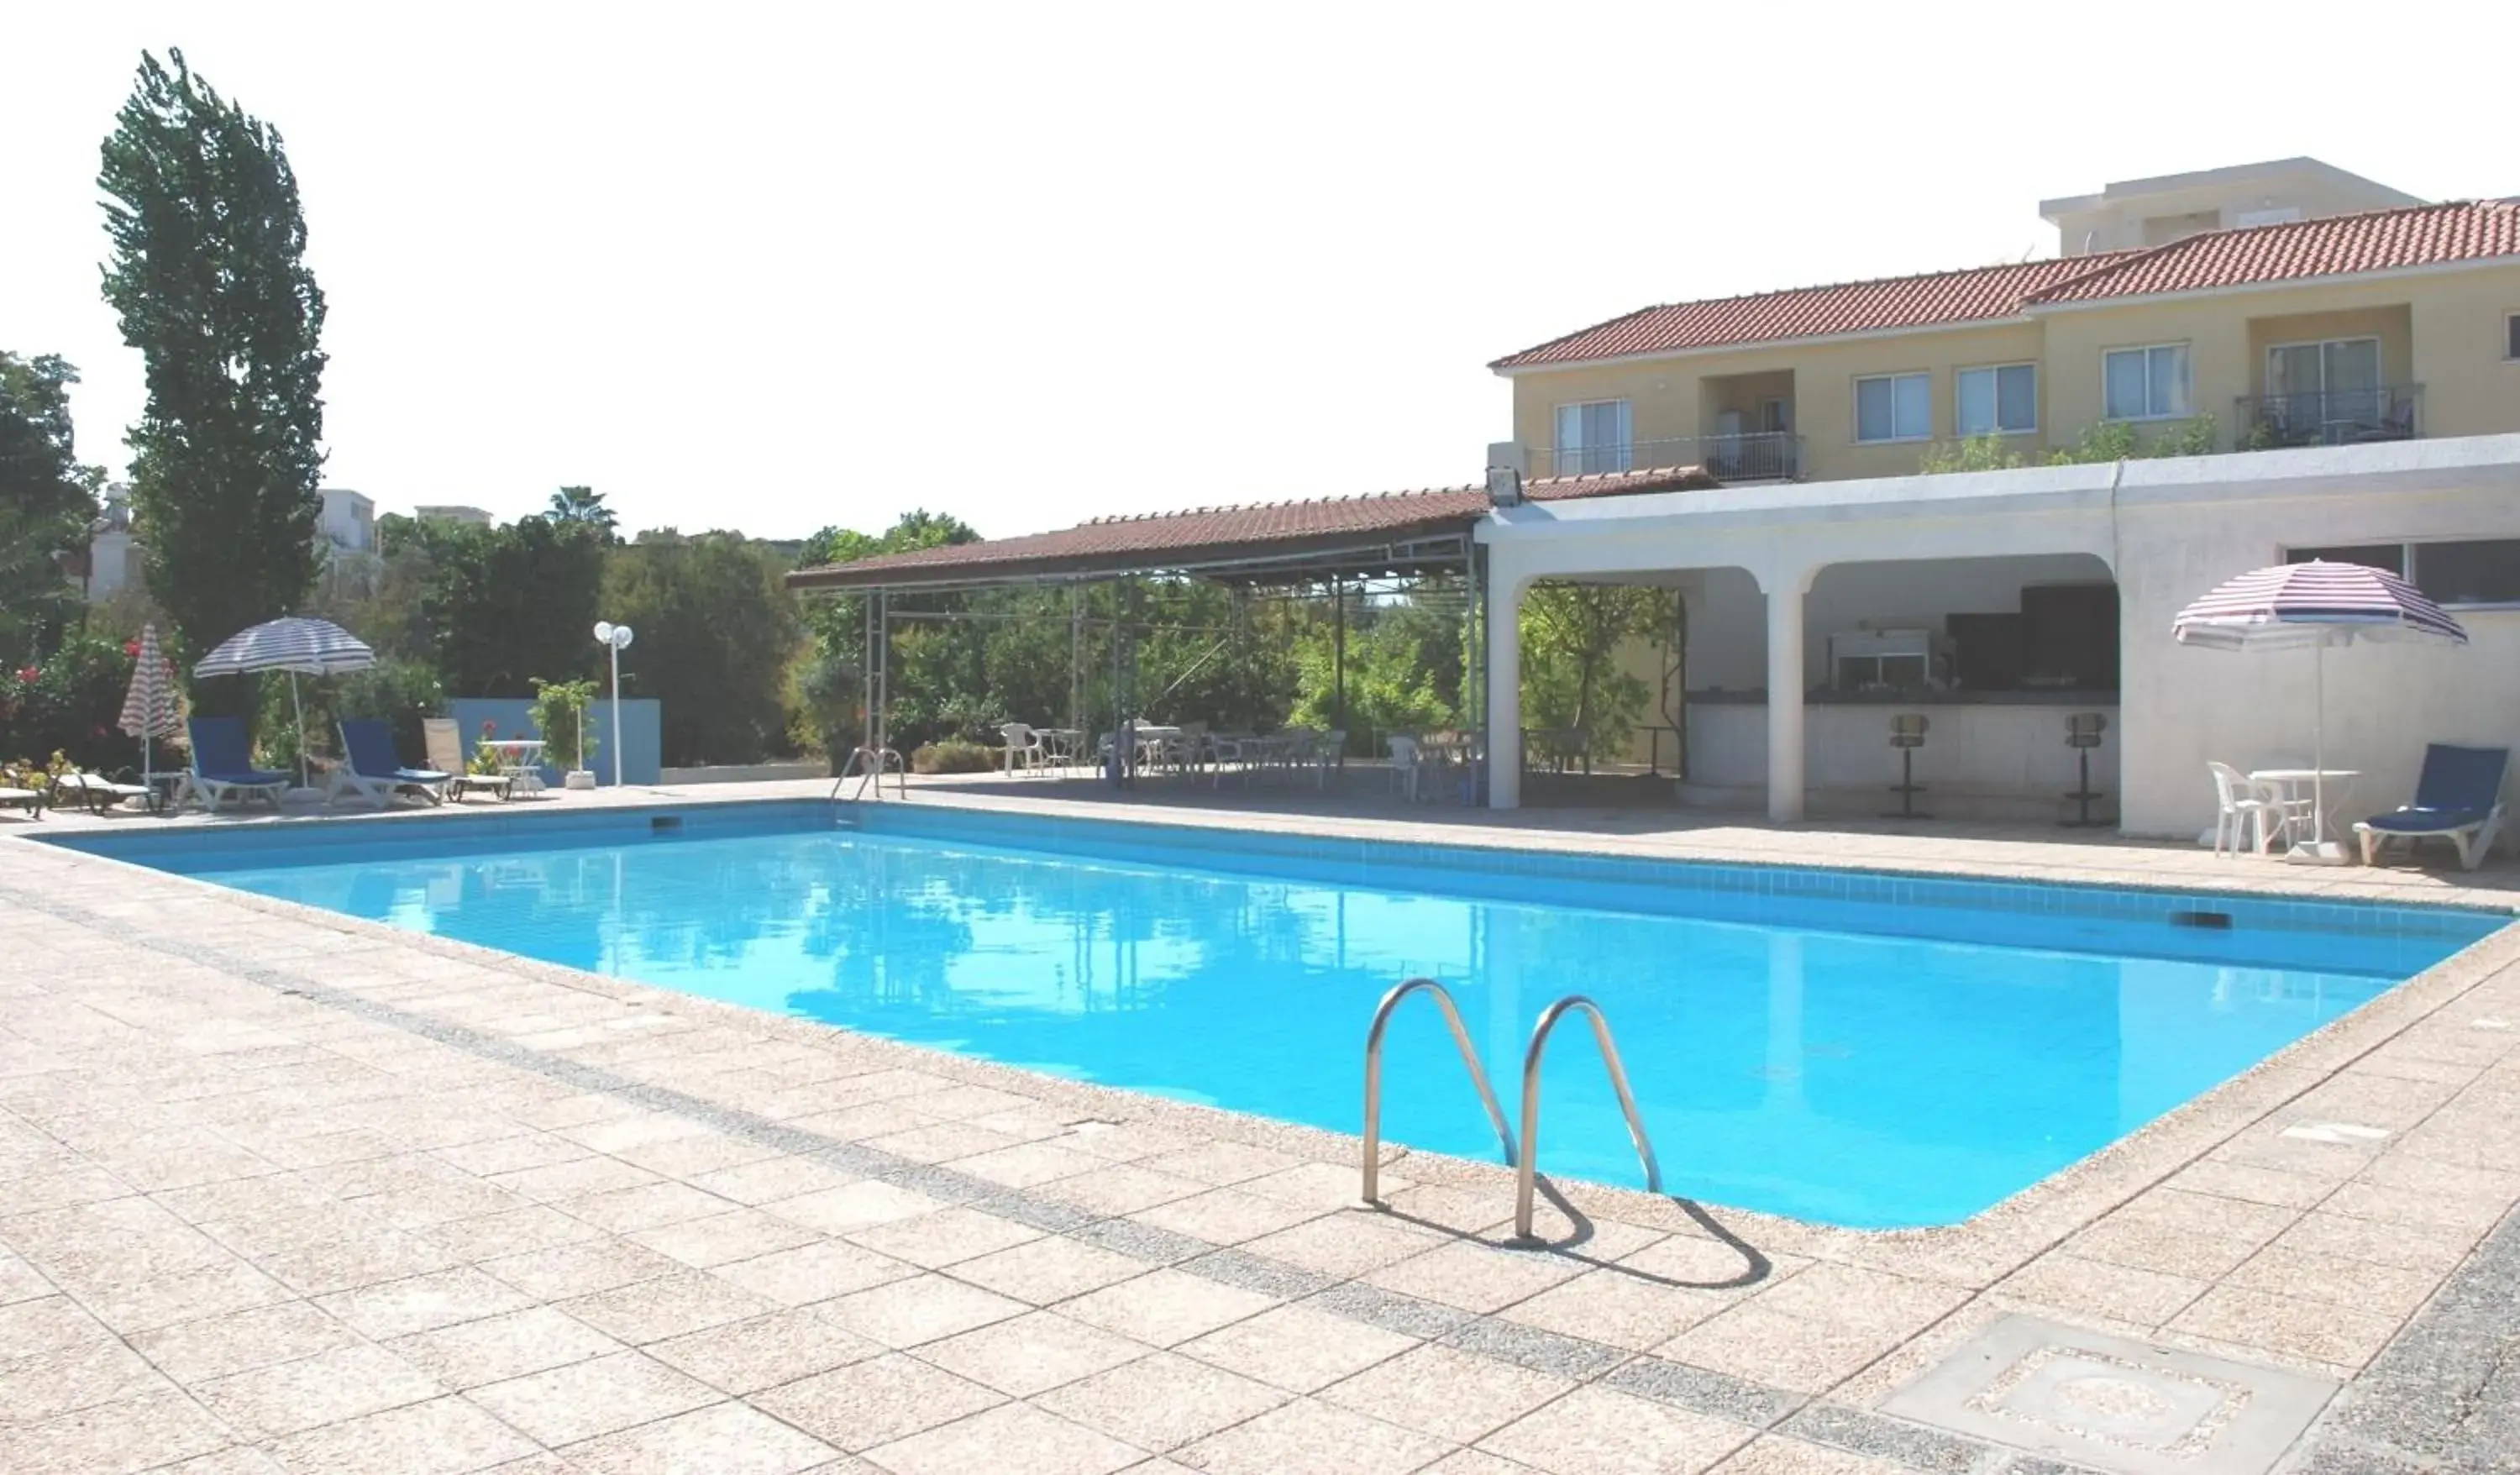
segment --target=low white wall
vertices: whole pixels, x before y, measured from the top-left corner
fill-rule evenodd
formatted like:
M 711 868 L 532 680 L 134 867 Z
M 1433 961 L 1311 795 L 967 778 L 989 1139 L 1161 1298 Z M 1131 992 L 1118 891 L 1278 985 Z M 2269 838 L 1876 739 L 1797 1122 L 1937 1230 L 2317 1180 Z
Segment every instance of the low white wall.
M 733 765 L 661 769 L 658 782 L 663 784 L 760 782 L 830 777 L 830 766 L 822 760 L 796 760 L 750 765 Z
M 1806 709 L 1806 785 L 1814 813 L 1868 813 L 1896 805 L 1886 788 L 1899 778 L 1899 752 L 1889 745 L 1889 720 L 1898 711 L 1918 710 L 1929 718 L 1926 745 L 1915 750 L 1914 776 L 1933 792 L 1918 796 L 1918 808 L 1988 817 L 2053 817 L 2066 809 L 2062 796 L 2078 783 L 2076 751 L 2065 744 L 2065 718 L 2069 713 L 2098 710 L 2109 719 L 2101 745 L 2092 750 L 2092 786 L 2106 795 L 2093 809 L 2102 816 L 2116 810 L 2120 725 L 2116 708 L 2082 705 L 1958 705 L 1907 708 L 1870 705 L 1813 704 Z M 1689 788 L 1719 802 L 1749 804 L 1765 793 L 1767 764 L 1767 709 L 1764 704 L 1698 702 L 1688 709 Z

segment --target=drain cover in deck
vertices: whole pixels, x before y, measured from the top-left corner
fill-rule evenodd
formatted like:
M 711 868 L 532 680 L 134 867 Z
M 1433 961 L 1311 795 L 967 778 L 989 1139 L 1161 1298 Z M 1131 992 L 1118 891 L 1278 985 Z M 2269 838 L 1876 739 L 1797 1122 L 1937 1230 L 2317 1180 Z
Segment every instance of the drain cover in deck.
M 2139 1343 L 2035 1318 L 2012 1316 L 2000 1320 L 1890 1397 L 1882 1411 L 1966 1435 L 2032 1451 L 2121 1475 L 2266 1475 L 2337 1390 L 2330 1380 Z

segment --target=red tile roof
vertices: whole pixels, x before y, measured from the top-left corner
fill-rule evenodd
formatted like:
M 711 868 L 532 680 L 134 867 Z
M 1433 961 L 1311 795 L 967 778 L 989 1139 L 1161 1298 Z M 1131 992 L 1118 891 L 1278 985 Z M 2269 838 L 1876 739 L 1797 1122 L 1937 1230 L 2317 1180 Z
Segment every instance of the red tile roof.
M 795 571 L 787 576 L 791 587 L 806 590 L 1012 581 L 1102 573 L 1149 572 L 1322 555 L 1465 531 L 1491 510 L 1485 487 L 1466 486 L 1102 518 L 1060 531 L 920 550 Z M 1719 484 L 1697 468 L 1665 468 L 1532 480 L 1524 488 L 1531 500 L 1548 501 L 1710 488 Z
M 1499 359 L 1489 367 L 1503 370 L 1880 331 L 2012 319 L 2040 305 L 2262 284 L 2520 254 L 2520 207 L 2504 201 L 2426 205 L 2208 233 L 2153 248 L 1804 289 L 1647 308 Z
M 1782 291 L 1646 308 L 1495 361 L 1495 369 L 1576 362 L 1789 339 L 1844 335 L 1878 331 L 2017 317 L 2025 295 L 2129 254 L 2114 253 Z
M 2027 300 L 2033 305 L 2267 284 L 2411 267 L 2440 265 L 2520 254 L 2520 207 L 2505 201 L 2460 201 L 2208 233 L 2132 254 L 2097 270 L 2033 292 Z

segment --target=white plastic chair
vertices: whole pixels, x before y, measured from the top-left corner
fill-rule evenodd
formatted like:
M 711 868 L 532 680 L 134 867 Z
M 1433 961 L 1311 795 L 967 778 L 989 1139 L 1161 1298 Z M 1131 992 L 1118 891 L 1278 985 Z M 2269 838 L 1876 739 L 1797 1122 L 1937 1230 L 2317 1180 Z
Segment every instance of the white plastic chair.
M 1394 736 L 1386 738 L 1391 785 L 1400 788 L 1408 801 L 1415 802 L 1419 798 L 1420 774 L 1419 744 L 1414 737 Z
M 1323 735 L 1310 755 L 1314 766 L 1317 790 L 1326 790 L 1328 778 L 1340 761 L 1346 745 L 1347 734 L 1345 730 L 1331 729 Z
M 1047 753 L 1042 738 L 1034 728 L 1022 722 L 1007 722 L 999 726 L 1005 744 L 1005 773 L 1010 777 L 1020 769 L 1030 770 L 1042 767 L 1047 763 Z
M 2282 796 L 2270 784 L 2250 779 L 2226 763 L 2210 761 L 2208 766 L 2215 783 L 2219 808 L 2214 836 L 2215 855 L 2234 853 L 2244 827 L 2254 827 L 2254 853 L 2266 855 L 2272 839 L 2271 823 L 2277 829 L 2285 823 Z

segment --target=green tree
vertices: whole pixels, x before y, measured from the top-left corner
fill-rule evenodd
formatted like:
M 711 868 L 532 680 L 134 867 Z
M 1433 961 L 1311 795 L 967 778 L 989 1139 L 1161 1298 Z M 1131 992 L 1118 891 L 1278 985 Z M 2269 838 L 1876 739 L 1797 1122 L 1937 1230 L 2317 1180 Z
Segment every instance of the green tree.
M 1524 724 L 1529 727 L 1583 730 L 1593 757 L 1611 757 L 1624 750 L 1651 696 L 1644 681 L 1618 668 L 1614 655 L 1622 644 L 1654 636 L 1671 624 L 1672 591 L 1640 586 L 1544 582 L 1531 588 L 1519 612 Z
M 588 486 L 562 486 L 551 497 L 546 516 L 555 521 L 587 523 L 609 533 L 616 527 L 617 516 L 605 503 L 605 495 L 594 491 Z
M 104 296 L 118 314 L 123 340 L 144 353 L 148 401 L 131 432 L 134 517 L 144 539 L 147 583 L 174 626 L 175 642 L 187 659 L 243 627 L 300 606 L 319 568 L 313 541 L 320 506 L 324 298 L 303 260 L 305 230 L 297 187 L 279 134 L 191 73 L 180 51 L 169 51 L 172 71 L 145 53 L 133 90 L 104 145 L 101 174 L 112 256 L 104 272 Z M 199 693 L 213 708 L 250 710 L 243 683 L 216 683 L 229 691 Z
M 88 526 L 97 514 L 96 491 L 103 479 L 102 469 L 79 464 L 66 388 L 78 380 L 74 368 L 49 354 L 28 360 L 0 350 L 0 659 L 31 659 L 68 621 L 77 602 L 55 558 L 66 553 L 85 557 Z
M 596 674 L 599 650 L 592 640 L 610 539 L 601 529 L 583 522 L 557 522 L 536 515 L 494 527 L 389 515 L 378 520 L 379 547 L 386 568 L 382 584 L 400 603 L 378 610 L 379 623 L 398 630 L 397 640 L 422 648 L 451 696 L 528 696 L 532 678 L 558 681 Z
M 863 697 L 866 597 L 859 595 L 815 595 L 802 602 L 803 620 L 812 638 L 811 654 L 790 675 L 796 736 L 832 756 L 835 766 L 863 738 L 866 722 Z M 904 514 L 881 536 L 829 525 L 809 538 L 798 558 L 798 567 L 811 567 L 853 562 L 875 556 L 977 541 L 979 534 L 957 517 L 917 510 Z M 947 607 L 967 608 L 969 602 L 958 596 L 937 603 Z M 895 685 L 900 688 L 902 671 L 896 652 Z
M 785 562 L 736 532 L 714 531 L 689 537 L 664 529 L 640 533 L 634 542 L 613 552 L 607 568 L 602 604 L 608 618 L 632 626 L 636 639 L 622 669 L 625 694 L 658 699 L 663 761 L 667 766 L 755 762 L 787 746 L 786 673 L 804 637 L 794 598 L 784 586 Z

